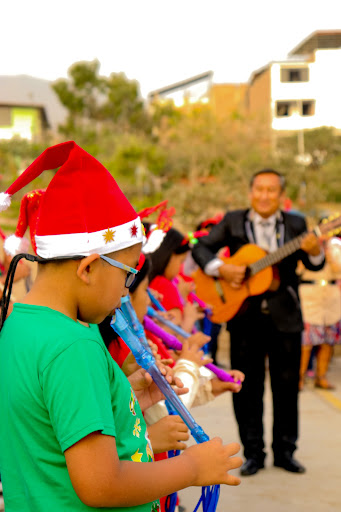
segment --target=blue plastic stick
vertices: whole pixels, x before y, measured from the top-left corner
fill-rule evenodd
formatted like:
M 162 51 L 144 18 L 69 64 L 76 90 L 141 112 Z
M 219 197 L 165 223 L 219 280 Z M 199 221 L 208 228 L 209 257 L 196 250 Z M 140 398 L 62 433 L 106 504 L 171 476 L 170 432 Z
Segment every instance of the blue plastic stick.
M 132 305 L 129 294 L 121 299 L 121 309 L 126 319 L 129 318 L 134 331 L 136 335 L 139 339 L 141 344 L 145 346 L 148 351 L 151 352 L 151 349 L 148 343 L 143 326 L 140 322 Z M 177 500 L 177 491 L 168 496 L 166 500 L 165 505 L 166 512 L 175 512 Z M 169 414 L 176 414 L 176 412 L 171 406 L 166 399 L 165 403 L 167 407 Z M 180 451 L 170 450 L 172 451 L 168 451 L 168 457 L 171 458 L 180 454 Z
M 134 331 L 136 335 L 145 348 L 151 353 L 152 353 L 151 349 L 146 338 L 144 329 L 143 325 L 139 321 L 135 311 L 131 303 L 130 296 L 128 295 L 121 299 L 121 309 L 126 319 L 130 321 L 132 325 Z
M 175 337 L 164 331 L 147 317 L 145 317 L 145 327 L 158 336 L 160 336 L 168 347 L 177 350 L 182 349 L 181 344 Z M 190 337 L 190 334 L 185 331 L 181 328 L 173 323 L 167 320 L 162 316 L 156 312 L 153 308 L 149 307 L 147 314 L 154 318 L 155 318 L 183 337 L 186 338 Z M 234 377 L 220 368 L 210 363 L 204 365 L 215 374 L 221 380 L 227 382 L 235 383 Z M 240 385 L 240 379 L 236 382 Z
M 126 343 L 132 352 L 138 364 L 148 372 L 171 405 L 177 412 L 190 430 L 193 437 L 198 444 L 209 440 L 209 438 L 203 430 L 195 421 L 193 417 L 181 401 L 173 389 L 163 376 L 158 367 L 152 354 L 143 347 L 136 335 L 132 332 L 121 310 L 117 309 L 112 321 L 111 325 L 116 332 Z
M 150 290 L 151 289 L 147 289 L 147 292 L 151 300 L 152 304 L 160 311 L 166 312 L 166 310 L 159 300 L 157 299 L 156 298 Z
M 191 336 L 191 333 L 186 332 L 186 331 L 172 322 L 159 315 L 157 311 L 156 311 L 151 307 L 149 306 L 147 311 L 147 315 L 160 321 L 165 325 L 170 328 L 176 333 L 181 336 L 187 338 Z
M 132 352 L 138 364 L 148 371 L 159 388 L 163 393 L 166 399 L 166 404 L 169 411 L 176 411 L 190 430 L 193 437 L 198 444 L 209 440 L 209 438 L 202 428 L 197 424 L 192 416 L 176 394 L 172 388 L 162 375 L 156 364 L 154 356 L 146 349 L 135 334 L 131 330 L 124 315 L 121 310 L 117 309 L 111 323 L 112 327 L 128 346 Z M 203 512 L 215 512 L 217 507 L 219 497 L 220 489 L 219 485 L 202 487 L 202 493 L 194 512 L 196 512 L 202 503 Z M 169 496 L 169 512 L 175 505 L 174 494 Z M 124 304 L 131 304 L 128 300 L 124 300 Z M 134 311 L 136 321 L 138 327 L 139 322 Z

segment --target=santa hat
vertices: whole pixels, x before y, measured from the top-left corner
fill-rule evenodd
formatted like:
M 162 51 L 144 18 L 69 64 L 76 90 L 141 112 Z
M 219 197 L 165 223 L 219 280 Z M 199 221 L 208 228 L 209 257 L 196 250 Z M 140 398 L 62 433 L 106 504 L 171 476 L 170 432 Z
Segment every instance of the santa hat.
M 44 193 L 45 193 L 45 189 L 37 189 L 39 190 L 34 190 L 24 195 L 21 201 L 18 221 L 16 230 L 14 234 L 7 237 L 4 243 L 4 249 L 6 253 L 12 256 L 17 254 L 27 252 L 29 245 L 29 241 L 24 236 L 27 229 L 29 226 L 32 248 L 36 254 L 36 249 L 35 236 L 40 204 Z
M 149 230 L 147 234 L 147 240 L 143 246 L 142 250 L 144 254 L 148 254 L 153 253 L 160 247 L 168 232 L 171 228 L 173 224 L 173 220 L 172 217 L 175 213 L 175 208 L 171 206 L 168 210 L 164 208 L 159 215 L 156 223 L 150 225 Z M 167 204 L 168 200 L 155 207 L 153 211 L 161 205 Z
M 93 157 L 82 149 L 73 140 L 47 148 L 5 192 L 0 194 L 0 212 L 10 206 L 10 197 L 36 178 L 45 170 L 59 168 L 46 190 L 41 199 L 36 226 L 35 242 L 37 255 L 44 258 L 72 257 L 77 255 L 106 254 L 143 242 L 142 224 L 139 217 L 109 172 Z

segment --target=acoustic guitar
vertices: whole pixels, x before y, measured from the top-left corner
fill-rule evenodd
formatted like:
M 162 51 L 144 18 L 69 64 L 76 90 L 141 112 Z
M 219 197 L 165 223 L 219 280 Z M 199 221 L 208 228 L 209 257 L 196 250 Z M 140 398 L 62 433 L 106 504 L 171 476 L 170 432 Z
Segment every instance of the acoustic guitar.
M 201 269 L 196 270 L 192 275 L 195 282 L 196 290 L 196 294 L 203 300 L 212 307 L 212 313 L 211 320 L 215 323 L 222 323 L 227 321 L 234 317 L 238 312 L 246 299 L 251 296 L 259 295 L 269 290 L 274 281 L 274 271 L 273 266 L 300 249 L 302 239 L 306 236 L 307 231 L 294 238 L 275 251 L 268 254 L 266 251 L 254 244 L 248 244 L 243 246 L 232 256 L 228 258 L 220 258 L 225 263 L 241 266 L 246 265 L 246 271 L 244 280 L 240 288 L 236 289 L 231 287 L 229 283 L 221 278 L 214 278 L 205 274 Z M 332 236 L 339 232 L 341 224 L 341 214 L 325 220 L 312 230 L 319 238 L 321 235 Z

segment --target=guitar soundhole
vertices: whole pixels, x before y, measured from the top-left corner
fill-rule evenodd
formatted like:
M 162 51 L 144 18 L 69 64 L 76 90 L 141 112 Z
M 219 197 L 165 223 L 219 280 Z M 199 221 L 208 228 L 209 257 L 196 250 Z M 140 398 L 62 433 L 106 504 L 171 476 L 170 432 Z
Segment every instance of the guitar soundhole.
M 247 266 L 246 269 L 244 278 L 243 282 L 246 282 L 251 276 L 251 270 L 249 266 Z

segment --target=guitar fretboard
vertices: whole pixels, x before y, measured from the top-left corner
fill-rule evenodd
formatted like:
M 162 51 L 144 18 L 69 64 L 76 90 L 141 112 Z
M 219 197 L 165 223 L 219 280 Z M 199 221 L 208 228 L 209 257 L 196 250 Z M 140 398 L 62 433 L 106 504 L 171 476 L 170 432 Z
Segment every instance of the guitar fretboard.
M 302 239 L 307 235 L 306 231 L 297 237 L 291 240 L 285 244 L 277 250 L 265 256 L 256 262 L 249 265 L 250 275 L 251 277 L 266 268 L 274 265 L 278 263 L 285 258 L 290 255 L 297 251 L 300 247 Z

